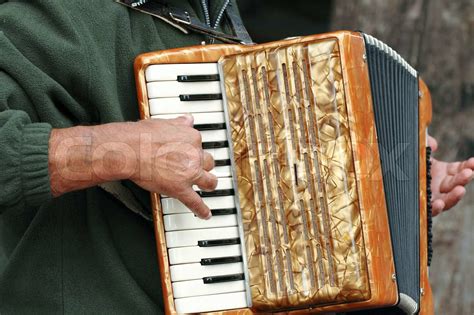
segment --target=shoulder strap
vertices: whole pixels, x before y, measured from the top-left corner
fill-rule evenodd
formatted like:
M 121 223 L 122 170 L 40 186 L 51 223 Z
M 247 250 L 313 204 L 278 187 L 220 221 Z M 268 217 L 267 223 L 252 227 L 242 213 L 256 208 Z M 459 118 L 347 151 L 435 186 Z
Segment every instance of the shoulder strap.
M 231 2 L 228 6 L 226 10 L 226 13 L 231 25 L 235 35 L 240 39 L 241 43 L 246 44 L 253 44 L 253 42 L 241 18 L 236 5 L 235 4 Z
M 234 43 L 251 44 L 252 42 L 240 18 L 234 5 L 229 5 L 226 11 L 235 35 L 230 35 L 219 31 L 201 22 L 198 17 L 185 10 L 154 0 L 115 0 L 119 3 L 146 14 L 159 18 L 187 34 L 191 31 L 199 33 L 213 38 L 226 43 Z

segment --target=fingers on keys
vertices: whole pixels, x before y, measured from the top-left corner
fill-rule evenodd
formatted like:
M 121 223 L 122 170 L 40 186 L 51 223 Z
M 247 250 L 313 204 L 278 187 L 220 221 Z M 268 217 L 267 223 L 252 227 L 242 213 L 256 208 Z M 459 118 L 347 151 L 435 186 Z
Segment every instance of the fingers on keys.
M 201 196 L 193 190 L 192 186 L 190 186 L 179 196 L 179 200 L 200 218 L 203 219 L 210 219 L 212 215 L 208 206 L 204 202 Z M 204 162 L 203 169 L 200 173 L 198 177 L 194 180 L 193 185 L 197 185 L 201 190 L 206 191 L 212 191 L 216 189 L 218 182 L 216 175 L 209 173 L 208 170 L 211 170 L 214 166 L 214 161 L 212 157 L 208 152 L 204 152 Z
M 193 184 L 197 185 L 202 190 L 207 191 L 211 191 L 215 189 L 217 185 L 217 178 L 214 174 L 208 173 L 215 167 L 214 159 L 210 153 L 203 151 L 202 158 L 202 170 L 196 179 Z M 190 187 L 187 191 L 188 195 L 182 196 L 180 200 L 201 219 L 209 219 L 212 215 L 209 208 L 198 194 Z M 192 127 L 194 119 L 191 115 L 183 115 L 173 120 L 181 120 L 177 123 L 181 123 Z M 202 138 L 200 137 L 199 146 L 200 148 L 202 144 Z
M 193 127 L 194 120 L 193 116 L 189 114 L 185 114 L 176 118 L 167 120 L 172 124 L 175 125 L 185 125 L 191 127 Z
M 213 169 L 215 165 L 214 160 L 214 159 L 211 154 L 205 151 L 203 153 L 203 168 L 205 171 L 209 171 Z
M 212 174 L 208 172 L 214 168 L 214 160 L 210 154 L 204 151 L 203 158 L 203 169 L 193 184 L 197 185 L 201 190 L 206 191 L 212 191 L 216 188 L 218 181 L 216 175 Z M 180 200 L 192 211 L 201 219 L 210 219 L 212 215 L 208 206 L 205 204 L 200 195 L 193 190 L 191 186 L 187 191 L 189 195 L 181 197 Z
M 202 190 L 207 191 L 211 191 L 215 190 L 218 181 L 216 175 L 210 173 L 205 171 L 203 171 L 200 176 L 196 179 L 195 184 Z
M 190 187 L 179 196 L 179 200 L 188 208 L 198 216 L 199 218 L 207 220 L 211 218 L 212 214 L 208 206 L 204 202 L 202 198 Z

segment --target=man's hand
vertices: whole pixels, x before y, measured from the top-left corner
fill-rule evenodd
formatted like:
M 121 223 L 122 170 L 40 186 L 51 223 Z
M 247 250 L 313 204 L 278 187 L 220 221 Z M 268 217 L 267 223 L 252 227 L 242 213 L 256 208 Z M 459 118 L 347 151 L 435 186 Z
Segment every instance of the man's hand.
M 200 197 L 192 188 L 194 184 L 203 190 L 214 190 L 217 184 L 217 177 L 209 172 L 214 166 L 214 160 L 210 154 L 202 150 L 201 134 L 193 127 L 193 116 L 183 116 L 172 120 L 149 120 L 127 123 L 114 123 L 89 127 L 81 126 L 63 129 L 54 129 L 50 138 L 49 166 L 51 187 L 54 196 L 58 196 L 67 192 L 94 186 L 105 182 L 126 179 L 130 179 L 146 190 L 166 195 L 178 199 L 202 219 L 210 218 L 211 213 Z
M 208 153 L 202 150 L 202 140 L 199 131 L 193 128 L 193 121 L 192 116 L 184 116 L 171 120 L 153 120 L 143 121 L 142 125 L 151 137 L 151 142 L 148 148 L 141 148 L 141 153 L 152 158 L 144 159 L 140 156 L 140 170 L 131 179 L 144 189 L 178 199 L 202 219 L 207 219 L 211 217 L 211 212 L 197 193 L 191 187 L 196 184 L 200 189 L 210 191 L 215 190 L 217 183 L 217 177 L 208 172 L 215 167 L 213 157 Z
M 459 202 L 465 194 L 466 192 L 465 186 L 473 179 L 474 165 L 474 157 L 471 157 L 470 159 L 463 161 L 449 163 L 432 158 L 432 181 L 431 185 L 432 195 L 432 206 L 433 216 L 440 214 L 442 211 L 449 210 Z M 437 150 L 438 145 L 436 140 L 429 135 L 428 142 L 433 151 Z

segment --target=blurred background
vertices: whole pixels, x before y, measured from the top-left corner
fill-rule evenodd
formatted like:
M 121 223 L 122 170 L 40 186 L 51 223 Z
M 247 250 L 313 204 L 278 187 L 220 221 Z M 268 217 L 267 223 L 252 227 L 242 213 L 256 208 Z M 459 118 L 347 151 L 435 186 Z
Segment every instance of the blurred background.
M 261 43 L 293 36 L 321 33 L 333 30 L 359 30 L 368 33 L 385 42 L 398 52 L 418 71 L 431 90 L 433 103 L 433 121 L 429 133 L 438 139 L 439 149 L 435 154 L 436 159 L 454 161 L 474 156 L 474 0 L 351 0 L 238 0 L 244 21 L 254 41 Z M 436 217 L 434 221 L 434 255 L 430 276 L 436 302 L 436 314 L 445 315 L 474 315 L 474 185 L 471 184 L 463 201 L 452 210 Z

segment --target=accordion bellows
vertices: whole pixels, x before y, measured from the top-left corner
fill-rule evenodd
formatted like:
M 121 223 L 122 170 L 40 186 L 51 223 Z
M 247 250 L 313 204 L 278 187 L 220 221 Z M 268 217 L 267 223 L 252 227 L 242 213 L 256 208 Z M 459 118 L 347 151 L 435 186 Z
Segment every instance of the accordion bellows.
M 394 228 L 398 215 L 386 201 L 406 198 L 397 192 L 383 175 L 383 160 L 379 152 L 378 133 L 383 127 L 375 116 L 374 103 L 384 99 L 374 97 L 374 84 L 375 62 L 370 66 L 372 55 L 368 55 L 367 45 L 379 42 L 358 32 L 335 32 L 252 46 L 230 45 L 199 46 L 144 54 L 137 58 L 135 65 L 140 112 L 143 119 L 151 118 L 146 72 L 149 65 L 165 64 L 218 63 L 231 160 L 241 241 L 247 308 L 232 310 L 211 310 L 223 314 L 243 314 L 276 312 L 309 313 L 342 312 L 397 306 L 406 313 L 432 314 L 431 289 L 428 280 L 427 256 L 426 129 L 431 119 L 431 103 L 428 90 L 420 79 L 419 86 L 421 93 L 414 132 L 417 140 L 412 143 L 410 152 L 418 154 L 409 163 L 417 166 L 412 177 L 417 183 L 409 196 L 415 196 L 416 216 L 401 218 L 412 222 L 416 227 L 409 235 L 417 234 L 410 240 L 398 240 L 406 227 Z M 170 314 L 178 313 L 175 303 L 160 195 L 152 194 L 155 227 L 166 310 Z M 418 86 L 416 72 L 391 51 L 400 66 L 394 77 L 401 78 L 405 70 L 412 79 L 400 84 Z M 404 241 L 416 244 L 417 257 L 405 264 L 403 253 Z M 416 296 L 405 301 L 405 287 L 411 285 L 405 279 L 411 278 L 417 284 L 409 293 Z M 396 83 L 390 82 L 389 93 L 397 92 Z M 415 265 L 416 272 L 401 274 Z M 407 98 L 404 104 L 409 107 L 412 101 Z M 392 310 L 388 314 L 403 314 Z

